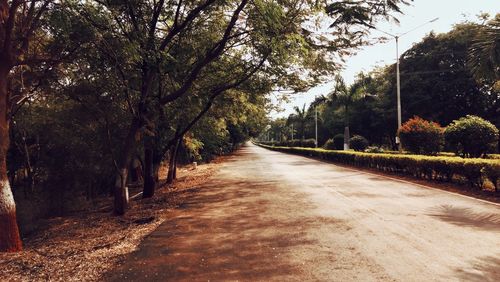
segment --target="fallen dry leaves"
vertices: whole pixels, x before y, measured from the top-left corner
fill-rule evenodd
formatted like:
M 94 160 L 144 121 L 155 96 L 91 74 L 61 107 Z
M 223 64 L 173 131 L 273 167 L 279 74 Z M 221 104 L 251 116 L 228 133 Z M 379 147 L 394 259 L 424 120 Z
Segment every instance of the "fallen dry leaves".
M 139 197 L 131 202 L 129 211 L 124 217 L 111 216 L 111 198 L 103 199 L 95 210 L 64 217 L 54 218 L 47 220 L 42 229 L 34 234 L 24 239 L 24 251 L 17 253 L 0 253 L 0 281 L 97 281 L 103 273 L 118 263 L 127 254 L 135 250 L 143 238 L 157 228 L 168 216 L 168 211 L 182 204 L 182 192 L 203 183 L 216 171 L 218 161 L 209 164 L 201 165 L 195 170 L 184 168 L 179 170 L 179 179 L 173 185 L 165 186 L 158 190 L 153 198 L 145 199 Z

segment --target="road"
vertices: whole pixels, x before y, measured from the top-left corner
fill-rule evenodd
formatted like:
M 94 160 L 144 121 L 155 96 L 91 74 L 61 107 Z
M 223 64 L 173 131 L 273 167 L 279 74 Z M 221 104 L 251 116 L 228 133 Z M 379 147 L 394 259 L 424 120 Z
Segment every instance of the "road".
M 139 250 L 125 259 L 123 264 L 105 276 L 108 281 L 366 281 L 500 281 L 500 205 L 364 172 L 349 169 L 307 158 L 267 150 L 248 143 L 228 160 L 214 176 L 192 194 L 185 204 L 173 212 L 170 218 L 140 244 Z

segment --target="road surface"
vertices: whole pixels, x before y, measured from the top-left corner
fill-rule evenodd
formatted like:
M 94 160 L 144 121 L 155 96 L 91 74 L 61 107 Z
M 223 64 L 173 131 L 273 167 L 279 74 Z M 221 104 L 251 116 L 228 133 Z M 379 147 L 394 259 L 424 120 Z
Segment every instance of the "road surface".
M 248 143 L 225 163 L 217 174 L 195 191 L 179 209 L 173 212 L 171 218 L 144 240 L 137 251 L 126 258 L 122 265 L 105 276 L 108 281 L 356 281 L 500 281 L 500 205 L 363 172 L 344 168 L 307 158 L 267 150 Z

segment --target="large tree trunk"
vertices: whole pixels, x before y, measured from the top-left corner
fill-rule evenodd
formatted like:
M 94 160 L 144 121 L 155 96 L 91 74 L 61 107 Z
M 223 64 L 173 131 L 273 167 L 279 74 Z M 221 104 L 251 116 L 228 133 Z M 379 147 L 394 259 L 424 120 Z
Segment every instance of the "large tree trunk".
M 124 146 L 122 150 L 118 165 L 119 170 L 117 174 L 116 179 L 114 190 L 114 213 L 117 215 L 121 215 L 125 214 L 127 208 L 128 202 L 128 192 L 126 184 L 127 184 L 128 170 L 133 154 L 135 150 L 136 141 L 136 137 L 141 127 L 141 123 L 139 119 L 134 118 L 129 129 L 125 142 Z
M 10 70 L 2 68 L 0 71 L 0 251 L 20 251 L 22 247 L 16 216 L 16 208 L 12 192 L 10 186 L 7 173 L 7 165 L 6 161 L 9 144 L 8 96 L 7 81 L 8 72 Z
M 145 162 L 144 169 L 144 181 L 143 194 L 143 198 L 149 198 L 153 196 L 155 191 L 156 185 L 156 179 L 154 170 L 153 153 L 153 148 L 152 148 L 147 145 L 146 144 L 144 155 Z

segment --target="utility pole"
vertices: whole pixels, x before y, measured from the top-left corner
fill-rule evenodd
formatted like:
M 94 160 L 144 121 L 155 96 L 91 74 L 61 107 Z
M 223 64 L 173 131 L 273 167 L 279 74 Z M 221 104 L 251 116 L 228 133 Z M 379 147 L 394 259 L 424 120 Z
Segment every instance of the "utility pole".
M 397 105 L 398 123 L 398 127 L 396 137 L 396 143 L 398 146 L 398 151 L 402 153 L 402 145 L 399 138 L 399 131 L 401 127 L 402 123 L 401 103 L 400 84 L 400 64 L 398 46 L 399 36 L 395 36 L 396 48 L 396 57 L 397 61 L 396 64 L 396 68 L 397 96 Z
M 437 21 L 440 18 L 435 18 L 422 24 L 408 31 L 401 34 L 397 35 L 392 34 L 376 28 L 375 29 L 392 37 L 395 39 L 396 47 L 396 73 L 397 95 L 397 107 L 398 121 L 398 125 L 397 132 L 399 132 L 402 123 L 401 104 L 400 81 L 400 72 L 399 68 L 400 66 L 399 53 L 399 49 L 398 45 L 400 37 L 409 33 L 427 24 Z M 399 138 L 396 133 L 396 142 L 398 145 L 398 149 L 401 153 L 402 151 L 402 145 Z
M 315 146 L 317 149 L 318 145 L 318 123 L 317 110 L 317 106 L 315 106 Z
M 291 140 L 294 140 L 294 127 L 292 122 L 291 127 Z

